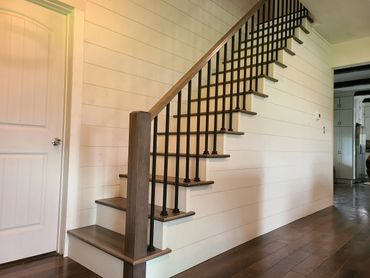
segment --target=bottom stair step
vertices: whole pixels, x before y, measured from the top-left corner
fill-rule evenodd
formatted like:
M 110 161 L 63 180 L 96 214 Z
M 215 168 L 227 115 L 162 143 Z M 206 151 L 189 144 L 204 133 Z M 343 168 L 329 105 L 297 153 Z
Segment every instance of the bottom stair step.
M 190 216 L 195 215 L 195 212 L 192 211 L 188 212 L 184 212 L 180 211 L 179 213 L 173 213 L 172 209 L 170 208 L 167 209 L 168 215 L 166 216 L 162 216 L 160 215 L 162 208 L 159 206 L 155 206 L 155 212 L 154 216 L 155 220 L 162 222 L 167 222 Z M 124 211 L 126 211 L 127 207 L 127 200 L 126 198 L 118 197 L 113 197 L 115 198 L 111 198 L 96 200 L 95 202 L 98 204 L 110 207 L 116 209 Z
M 68 231 L 68 234 L 77 238 L 82 241 L 91 245 L 98 249 L 103 251 L 121 260 L 130 264 L 135 265 L 151 260 L 158 257 L 162 256 L 171 252 L 168 248 L 164 250 L 157 249 L 151 252 L 148 251 L 146 256 L 142 258 L 134 260 L 131 258 L 125 255 L 125 236 L 115 232 L 97 225 L 92 225 L 85 227 L 76 229 Z

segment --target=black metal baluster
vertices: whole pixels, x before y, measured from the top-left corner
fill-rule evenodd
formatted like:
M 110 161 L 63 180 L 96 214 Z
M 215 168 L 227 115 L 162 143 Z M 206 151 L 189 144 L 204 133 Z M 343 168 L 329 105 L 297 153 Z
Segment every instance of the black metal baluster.
M 167 104 L 166 108 L 166 112 L 165 133 L 165 142 L 164 161 L 163 190 L 162 210 L 160 215 L 162 216 L 166 216 L 168 215 L 167 208 L 167 194 L 168 166 L 168 155 L 169 139 L 169 135 L 170 115 L 170 104 Z
M 243 110 L 246 110 L 246 102 L 247 84 L 247 54 L 248 30 L 248 20 L 245 24 L 245 37 L 244 42 L 245 40 L 244 47 L 244 63 L 243 80 L 244 78 L 243 85 L 244 83 L 243 92 Z
M 267 4 L 268 8 L 268 11 L 267 16 L 268 20 L 267 25 L 268 23 L 267 29 L 268 27 L 267 42 L 266 59 L 266 74 L 268 77 L 269 73 L 269 64 L 270 44 L 271 28 L 270 29 L 271 11 L 270 13 L 271 7 L 271 0 L 268 0 Z
M 149 242 L 148 251 L 153 251 L 155 250 L 154 245 L 154 221 L 155 207 L 156 175 L 156 170 L 157 148 L 157 140 L 158 120 L 158 116 L 154 118 L 153 129 L 153 139 L 152 160 L 152 171 L 151 192 L 150 213 L 150 217 L 149 238 Z
M 272 14 L 271 18 L 272 22 L 272 30 L 271 47 L 271 61 L 273 61 L 277 60 L 277 56 L 275 59 L 275 44 L 276 36 L 277 30 L 276 32 L 275 15 L 275 4 L 276 4 L 275 0 L 272 0 Z
M 234 78 L 234 57 L 235 39 L 235 35 L 233 35 L 232 38 L 231 52 L 232 56 L 231 73 L 230 78 L 230 89 L 229 110 L 229 126 L 228 130 L 231 131 L 233 130 L 232 125 L 232 120 L 233 104 L 233 100 L 234 94 L 233 96 Z
M 211 79 L 211 60 L 208 61 L 207 70 L 207 88 L 206 107 L 206 113 L 205 132 L 205 149 L 203 153 L 203 154 L 208 155 L 209 153 L 208 149 L 209 141 L 209 122 L 210 104 L 210 89 L 211 83 L 210 85 Z
M 255 28 L 254 25 L 254 21 L 255 15 L 252 15 L 251 22 L 251 37 L 250 42 L 251 40 L 250 55 L 250 74 L 249 72 L 250 82 L 249 91 L 252 92 L 253 92 L 253 63 L 254 57 L 253 59 L 254 49 L 254 32 Z M 246 46 L 244 47 L 247 47 L 247 43 Z
M 199 165 L 200 145 L 200 127 L 201 107 L 201 101 L 202 97 L 201 93 L 202 89 L 202 71 L 201 69 L 198 73 L 198 82 L 197 111 L 197 123 L 196 142 L 196 159 L 195 174 L 194 181 L 200 181 Z
M 226 86 L 227 68 L 227 42 L 224 46 L 224 52 L 223 77 L 223 87 L 222 106 L 222 125 L 221 130 L 224 131 L 226 130 L 225 126 L 226 102 Z
M 173 212 L 175 213 L 179 213 L 179 205 L 178 201 L 179 197 L 179 178 L 180 158 L 181 138 L 181 116 L 177 117 L 177 123 L 176 144 L 176 159 L 175 186 L 175 194 L 174 207 Z M 181 101 L 182 93 L 181 90 L 178 94 L 177 113 L 177 115 L 181 115 Z
M 239 110 L 240 110 L 240 77 L 241 59 L 241 36 L 242 32 L 241 27 L 238 32 L 238 60 L 237 67 L 238 65 L 237 74 L 237 94 L 236 109 Z M 234 74 L 234 72 L 231 73 Z
M 264 70 L 265 52 L 265 31 L 266 33 L 265 24 L 265 19 L 266 5 L 266 1 L 263 5 L 262 19 L 262 23 L 259 24 L 262 24 L 262 40 L 261 45 L 262 43 L 261 56 L 261 70 L 260 75 L 263 76 L 264 74 Z
M 292 36 L 293 33 L 292 22 L 293 11 L 292 6 L 292 0 L 289 0 L 289 36 Z
M 297 10 L 297 0 L 294 0 L 293 5 L 294 5 L 293 8 L 294 13 L 293 20 L 294 24 L 293 22 L 294 30 L 294 36 L 295 34 L 295 29 L 297 26 L 297 14 L 296 16 Z
M 254 78 L 255 84 L 255 92 L 258 92 L 258 82 L 259 64 L 259 53 L 260 35 L 260 9 L 258 9 L 257 16 L 257 37 L 256 54 L 256 59 L 255 80 Z
M 285 8 L 284 23 L 284 29 L 285 36 L 284 34 L 285 45 L 283 46 L 287 47 L 288 35 L 288 0 L 284 0 L 285 4 Z
M 280 31 L 280 0 L 277 0 L 276 18 L 277 29 L 276 32 L 276 39 L 275 37 L 276 43 L 276 60 L 278 60 L 279 45 Z
M 190 140 L 191 120 L 191 95 L 192 85 L 192 81 L 190 80 L 188 84 L 188 90 L 187 109 L 187 124 L 186 143 L 186 158 L 185 173 L 185 177 L 184 182 L 190 183 Z
M 218 129 L 217 131 L 218 125 L 218 95 L 219 77 L 219 50 L 216 55 L 216 68 L 215 93 L 215 99 L 214 112 L 215 110 L 214 118 L 213 145 L 213 149 L 212 154 L 217 154 L 217 135 Z
M 287 45 L 284 45 L 285 40 L 284 35 L 285 31 L 284 27 L 285 29 L 285 17 L 284 12 L 285 14 L 285 1 L 287 0 L 282 0 L 281 3 L 281 36 L 280 47 L 282 48 L 286 46 Z
M 284 4 L 285 0 L 282 0 L 281 4 L 281 8 L 280 25 L 280 48 L 283 48 L 283 44 L 284 40 L 283 41 L 284 27 Z

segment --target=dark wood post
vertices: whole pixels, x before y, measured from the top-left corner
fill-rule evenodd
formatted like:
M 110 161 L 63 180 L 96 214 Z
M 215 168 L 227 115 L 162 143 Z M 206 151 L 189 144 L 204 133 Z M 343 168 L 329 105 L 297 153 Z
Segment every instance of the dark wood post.
M 125 233 L 125 254 L 134 260 L 147 256 L 147 244 L 149 189 L 149 175 L 150 153 L 150 134 L 151 120 L 149 112 L 130 112 L 129 139 L 128 164 L 127 199 L 126 224 Z M 146 273 L 146 263 L 135 265 L 124 263 L 124 278 L 144 278 Z

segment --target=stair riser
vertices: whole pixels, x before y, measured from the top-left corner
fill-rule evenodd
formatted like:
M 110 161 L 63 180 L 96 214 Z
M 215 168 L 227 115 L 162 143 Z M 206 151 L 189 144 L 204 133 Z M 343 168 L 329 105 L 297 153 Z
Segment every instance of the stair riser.
M 278 40 L 285 36 L 285 33 L 286 29 L 284 24 L 283 26 L 279 26 L 279 30 L 275 25 L 275 28 L 270 27 L 270 42 L 273 40 Z M 253 37 L 253 43 L 255 47 L 256 45 L 258 40 L 259 41 L 260 45 L 262 43 L 267 43 L 268 31 L 267 27 L 266 29 L 259 32 L 260 36 L 257 40 L 257 31 L 254 32 Z M 297 28 L 292 28 L 291 34 L 293 34 L 297 33 L 297 29 L 300 27 L 295 27 Z M 252 37 L 250 33 L 248 40 L 248 46 L 250 46 Z M 242 41 L 241 45 L 243 49 L 246 42 Z M 287 33 L 289 37 L 289 28 L 288 26 Z M 264 37 L 261 36 L 265 35 L 264 36 Z
M 124 211 L 113 208 L 103 205 L 97 204 L 97 215 L 96 224 L 100 226 L 121 234 L 123 235 L 125 234 L 126 212 Z M 163 242 L 162 227 L 163 223 L 155 220 L 155 224 L 154 245 L 158 248 L 163 248 Z M 148 242 L 149 240 L 149 229 L 148 231 Z M 149 217 L 148 219 L 148 228 L 149 226 Z
M 263 56 L 264 57 L 263 60 L 264 62 L 269 61 L 271 61 L 276 58 L 276 54 L 266 53 Z M 283 50 L 279 50 L 278 53 L 278 59 L 276 59 L 282 63 L 284 63 L 284 58 L 283 56 L 285 51 Z M 258 58 L 257 60 L 257 56 L 255 56 L 253 58 L 253 64 L 256 64 L 258 59 L 258 63 L 261 63 L 262 60 L 262 53 L 259 53 Z M 238 65 L 238 58 L 239 57 L 235 56 L 234 65 L 234 69 L 237 69 Z M 244 54 L 242 54 L 240 63 L 241 67 L 244 67 Z M 231 61 L 229 61 L 228 60 L 226 69 L 229 70 L 231 69 Z M 250 57 L 247 57 L 247 66 L 251 64 L 251 60 Z M 220 71 L 224 69 L 222 64 L 221 66 L 220 64 Z M 255 52 L 254 55 L 256 54 Z
M 192 131 L 196 131 L 197 129 L 197 117 L 195 116 L 191 116 L 190 119 L 190 130 Z M 233 129 L 238 131 L 238 113 L 233 113 L 232 118 Z M 207 119 L 206 115 L 201 115 L 200 118 L 200 130 L 206 130 L 206 123 Z M 187 131 L 187 117 L 181 117 L 181 131 Z M 214 115 L 209 115 L 208 120 L 209 126 L 209 130 L 213 130 L 214 124 Z M 170 130 L 172 131 L 176 131 L 177 129 L 177 118 L 173 118 L 171 121 L 171 126 Z M 218 129 L 220 129 L 222 125 L 222 114 L 218 114 L 217 117 L 217 121 L 218 119 L 217 125 Z M 225 113 L 225 120 L 226 128 L 230 127 L 229 126 L 229 119 L 230 115 L 227 113 Z M 221 111 L 221 108 L 218 110 Z
M 294 16 L 299 17 L 300 15 L 300 13 L 296 12 L 298 13 L 293 13 L 287 16 L 287 19 L 285 16 L 283 17 L 278 18 L 271 21 L 267 22 L 264 23 L 259 25 L 260 26 L 260 30 L 264 30 L 270 27 L 271 29 L 273 24 L 277 25 L 278 24 L 286 21 L 287 20 L 293 19 Z M 302 21 L 306 21 L 308 19 L 304 18 L 303 17 Z
M 224 153 L 224 135 L 220 133 L 217 137 L 217 151 L 220 153 Z M 177 136 L 169 136 L 169 152 L 174 153 L 176 152 Z M 186 143 L 187 137 L 185 134 L 180 136 L 180 153 L 186 153 Z M 190 135 L 190 153 L 196 153 L 196 135 Z M 165 146 L 165 136 L 159 136 L 158 139 L 158 152 L 164 152 Z M 205 143 L 205 134 L 200 134 L 200 144 L 199 146 L 201 151 L 205 150 L 204 149 Z M 208 139 L 209 137 L 209 144 L 213 149 L 214 140 L 214 136 L 213 134 L 209 134 Z
M 253 79 L 252 82 L 252 89 L 254 90 L 256 86 L 257 81 L 258 83 L 258 92 L 267 94 L 265 91 L 265 82 L 270 82 L 264 78 L 259 78 L 257 79 Z M 223 91 L 223 85 L 221 82 L 218 87 L 218 95 L 222 97 Z M 207 96 L 207 88 L 202 88 L 201 96 L 204 98 Z M 230 84 L 226 84 L 226 94 L 229 94 L 231 91 L 231 84 L 229 83 Z M 213 87 L 210 87 L 210 96 L 214 96 L 215 94 L 215 86 L 211 86 Z M 233 82 L 233 93 L 237 93 L 237 82 Z M 244 87 L 244 81 L 239 81 L 239 87 L 241 91 Z M 248 91 L 250 88 L 250 80 L 246 80 L 248 86 L 247 87 Z M 193 99 L 197 99 L 197 94 L 193 94 Z
M 179 186 L 179 207 L 180 211 L 189 211 L 187 201 L 188 191 L 191 189 L 185 187 Z M 175 186 L 173 185 L 168 185 L 167 188 L 167 208 L 171 209 L 174 208 L 175 204 Z M 155 201 L 155 205 L 162 207 L 163 203 L 163 183 L 157 182 L 156 183 Z M 127 180 L 126 178 L 122 178 L 122 183 L 121 181 L 122 187 L 123 197 L 127 197 Z M 151 189 L 152 183 L 150 182 L 148 183 L 149 189 L 149 203 L 151 199 Z M 163 222 L 157 221 L 161 224 Z M 116 210 L 120 213 L 121 211 Z M 180 181 L 182 181 L 182 177 Z
M 263 65 L 264 69 L 264 72 L 266 72 L 268 66 L 268 68 L 269 76 L 274 77 L 274 72 L 275 64 L 273 63 L 269 63 L 271 64 L 267 64 Z M 257 67 L 253 67 L 252 70 L 252 76 L 260 75 L 261 71 L 261 65 L 259 65 L 257 70 Z M 240 79 L 244 78 L 244 60 L 242 64 L 241 62 L 240 73 Z M 249 78 L 250 76 L 251 69 L 249 66 L 249 62 L 247 62 L 246 77 Z M 238 67 L 236 67 L 235 69 L 234 67 L 234 72 L 233 77 L 235 81 L 238 77 Z M 227 81 L 231 79 L 231 72 L 227 72 L 226 75 L 226 79 Z M 222 72 L 220 73 L 219 74 L 219 82 L 223 82 L 223 72 Z M 214 75 L 212 78 L 212 82 L 214 83 L 216 78 Z
M 176 157 L 172 156 L 168 156 L 168 176 L 176 176 Z M 207 162 L 205 158 L 200 158 L 199 163 L 200 161 L 200 169 L 199 167 L 200 175 L 200 179 L 203 180 L 208 180 L 206 169 Z M 164 171 L 164 156 L 157 156 L 156 171 L 157 175 L 163 175 Z M 195 176 L 195 164 L 196 160 L 195 157 L 190 157 L 189 162 L 189 175 L 192 180 Z M 180 157 L 180 159 L 179 176 L 184 178 L 185 176 L 185 172 L 186 158 L 184 157 Z M 221 158 L 220 161 L 222 160 Z
M 123 278 L 123 270 L 124 262 L 98 249 L 93 246 L 82 241 L 72 236 L 69 236 L 69 240 L 68 257 L 89 269 L 97 274 L 102 277 L 117 278 Z
M 252 111 L 253 110 L 251 106 L 251 98 L 254 97 L 250 95 L 246 95 L 246 109 L 250 111 Z M 218 100 L 218 106 L 217 111 L 221 111 L 223 106 L 223 102 L 222 95 L 221 95 Z M 230 96 L 227 96 L 225 100 L 225 106 L 227 110 L 229 109 L 230 105 Z M 205 112 L 206 110 L 206 100 L 202 100 L 201 103 L 201 112 Z M 210 106 L 212 111 L 214 111 L 215 103 L 215 99 L 211 99 L 209 100 L 209 104 Z M 193 102 L 191 107 L 191 111 L 196 112 L 198 103 L 197 102 Z M 241 93 L 239 98 L 240 104 L 243 108 L 243 97 Z M 237 96 L 233 96 L 233 104 L 235 107 L 237 100 Z

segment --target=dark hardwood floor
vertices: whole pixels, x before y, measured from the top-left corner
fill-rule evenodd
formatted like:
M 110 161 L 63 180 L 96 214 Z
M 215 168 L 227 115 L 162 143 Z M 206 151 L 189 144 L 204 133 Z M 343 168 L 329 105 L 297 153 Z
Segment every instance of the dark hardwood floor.
M 176 276 L 178 278 L 198 278 L 209 277 L 216 278 L 273 277 L 296 278 L 305 277 L 317 278 L 322 277 L 328 278 L 353 277 L 370 277 L 370 228 L 369 221 L 370 199 L 370 186 L 360 184 L 352 188 L 347 185 L 337 185 L 335 189 L 335 206 L 331 207 L 266 234 L 207 261 Z M 81 278 L 100 277 L 70 259 L 55 255 L 26 261 L 20 263 L 0 266 L 0 277 L 30 277 L 34 278 L 61 277 Z
M 291 278 L 310 277 L 314 278 L 345 277 L 370 277 L 370 229 L 369 220 L 370 198 L 370 186 L 359 184 L 352 188 L 348 185 L 335 185 L 335 205 L 312 215 L 296 221 L 235 248 L 188 270 L 176 276 L 177 278 L 204 277 L 221 278 L 230 277 L 234 278 L 255 277 L 278 277 Z
M 32 278 L 50 278 L 54 277 L 83 278 L 91 278 L 100 277 L 74 261 L 68 258 L 63 257 L 55 254 L 50 254 L 46 255 L 24 260 L 17 262 L 8 264 L 0 265 L 0 278 L 19 278 L 23 277 Z

